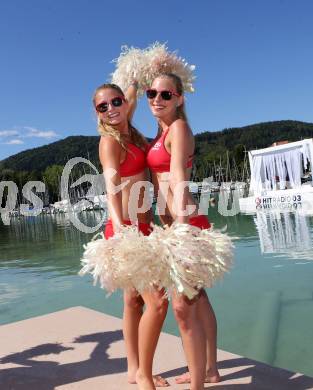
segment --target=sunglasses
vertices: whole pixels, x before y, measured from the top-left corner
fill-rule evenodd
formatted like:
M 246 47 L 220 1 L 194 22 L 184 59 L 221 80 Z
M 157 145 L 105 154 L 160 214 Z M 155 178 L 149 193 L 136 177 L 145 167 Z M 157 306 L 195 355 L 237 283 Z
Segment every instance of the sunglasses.
M 100 113 L 105 113 L 108 109 L 109 104 L 110 104 L 115 107 L 119 107 L 125 102 L 125 98 L 121 96 L 119 96 L 112 98 L 109 102 L 103 101 L 105 102 L 102 102 L 96 106 L 96 111 Z
M 152 99 L 156 98 L 158 94 L 160 94 L 162 99 L 167 101 L 171 100 L 172 96 L 176 96 L 178 97 L 180 96 L 178 93 L 168 90 L 157 91 L 156 89 L 149 89 L 147 90 L 146 91 L 146 95 L 148 99 Z

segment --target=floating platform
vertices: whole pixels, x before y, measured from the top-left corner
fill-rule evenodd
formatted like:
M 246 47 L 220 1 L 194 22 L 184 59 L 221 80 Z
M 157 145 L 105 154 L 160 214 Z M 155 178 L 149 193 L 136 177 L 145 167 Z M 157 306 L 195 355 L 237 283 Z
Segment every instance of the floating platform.
M 0 351 L 0 390 L 135 390 L 138 386 L 128 384 L 126 377 L 126 360 L 120 319 L 83 307 L 74 307 L 65 310 L 1 326 L 0 331 L 1 346 Z M 234 354 L 218 350 L 218 367 L 223 380 L 218 384 L 207 384 L 206 388 L 210 389 L 239 390 L 261 389 L 276 390 L 286 390 L 291 389 L 298 390 L 313 389 L 313 378 L 263 364 Z M 167 378 L 171 385 L 170 389 L 187 390 L 189 385 L 176 385 L 174 377 L 186 371 L 186 364 L 180 338 L 162 332 L 159 342 L 154 363 L 154 374 L 160 374 Z

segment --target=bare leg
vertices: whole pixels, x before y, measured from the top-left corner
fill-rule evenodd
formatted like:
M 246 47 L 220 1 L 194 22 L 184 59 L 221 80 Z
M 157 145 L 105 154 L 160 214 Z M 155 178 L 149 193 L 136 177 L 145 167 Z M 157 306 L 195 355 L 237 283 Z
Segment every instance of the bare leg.
M 198 301 L 196 302 L 197 308 L 198 317 L 204 326 L 206 338 L 207 359 L 206 370 L 205 382 L 210 383 L 216 383 L 220 381 L 220 376 L 218 372 L 217 365 L 217 324 L 215 314 L 213 309 L 206 294 L 205 290 L 201 290 Z M 191 379 L 190 373 L 187 372 L 176 378 L 176 383 L 190 383 Z
M 126 348 L 127 361 L 128 371 L 127 378 L 129 383 L 136 383 L 136 373 L 138 369 L 139 365 L 138 342 L 138 331 L 140 320 L 142 316 L 143 312 L 143 307 L 144 303 L 142 298 L 134 289 L 134 292 L 124 292 L 124 301 L 123 324 L 123 332 Z
M 139 368 L 136 375 L 136 381 L 140 390 L 155 390 L 155 386 L 152 374 L 153 358 L 163 323 L 166 316 L 168 305 L 168 300 L 163 298 L 164 292 L 157 291 L 141 294 L 146 305 L 146 308 L 139 323 Z
M 217 323 L 215 314 L 207 295 L 204 289 L 200 293 L 200 297 L 197 303 L 198 309 L 198 313 L 200 320 L 204 325 L 206 335 L 207 347 L 207 355 L 206 376 L 205 381 L 211 383 L 216 383 L 220 381 L 220 376 L 217 367 Z
M 203 390 L 204 388 L 205 371 L 206 363 L 206 338 L 203 324 L 200 320 L 198 306 L 199 297 L 191 301 L 186 297 L 182 295 L 178 295 L 174 294 L 172 300 L 174 314 L 178 324 L 182 339 L 187 362 L 190 374 L 190 381 L 191 385 L 190 390 Z

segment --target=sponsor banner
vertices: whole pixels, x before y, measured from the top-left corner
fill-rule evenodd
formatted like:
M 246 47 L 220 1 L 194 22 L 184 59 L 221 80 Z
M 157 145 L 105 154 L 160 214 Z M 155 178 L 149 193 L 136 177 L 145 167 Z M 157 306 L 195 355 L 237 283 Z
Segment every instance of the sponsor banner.
M 302 198 L 301 194 L 297 193 L 295 194 L 288 195 L 270 196 L 264 196 L 256 197 L 255 199 L 256 209 L 297 209 L 302 207 Z

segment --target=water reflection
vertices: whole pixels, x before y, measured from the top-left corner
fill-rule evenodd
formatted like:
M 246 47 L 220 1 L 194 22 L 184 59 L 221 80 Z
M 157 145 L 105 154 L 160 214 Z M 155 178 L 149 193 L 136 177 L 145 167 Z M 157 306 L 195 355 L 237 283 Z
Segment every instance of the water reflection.
M 57 214 L 53 215 L 42 215 L 35 217 L 12 218 L 10 226 L 0 226 L 0 246 L 2 250 L 0 256 L 0 269 L 4 267 L 20 269 L 31 268 L 33 272 L 49 272 L 51 277 L 54 277 L 53 272 L 68 274 L 76 274 L 79 267 L 79 260 L 81 256 L 83 248 L 83 244 L 88 242 L 93 235 L 81 232 L 72 225 L 67 214 Z M 87 226 L 94 226 L 102 220 L 104 212 L 100 211 L 81 212 L 78 216 Z
M 9 230 L 18 238 L 36 239 L 50 235 L 56 227 L 65 231 L 70 230 L 74 231 L 78 229 L 74 229 L 68 213 L 60 213 L 58 214 L 41 214 L 35 217 L 30 216 L 28 217 L 12 218 L 9 226 L 0 225 L 0 232 L 4 233 Z M 107 214 L 102 210 L 94 210 L 92 211 L 85 211 L 75 214 L 76 218 L 87 226 L 93 227 L 102 221 Z
M 262 253 L 273 253 L 284 254 L 290 258 L 295 258 L 304 257 L 313 259 L 313 249 L 312 230 L 309 224 L 309 217 L 300 212 L 291 212 L 284 211 L 280 212 L 257 212 L 254 218 L 260 241 L 260 245 Z
M 8 283 L 0 283 L 0 305 L 5 303 L 13 299 L 15 299 L 21 297 L 23 294 L 23 292 L 18 288 L 14 286 L 12 286 Z

